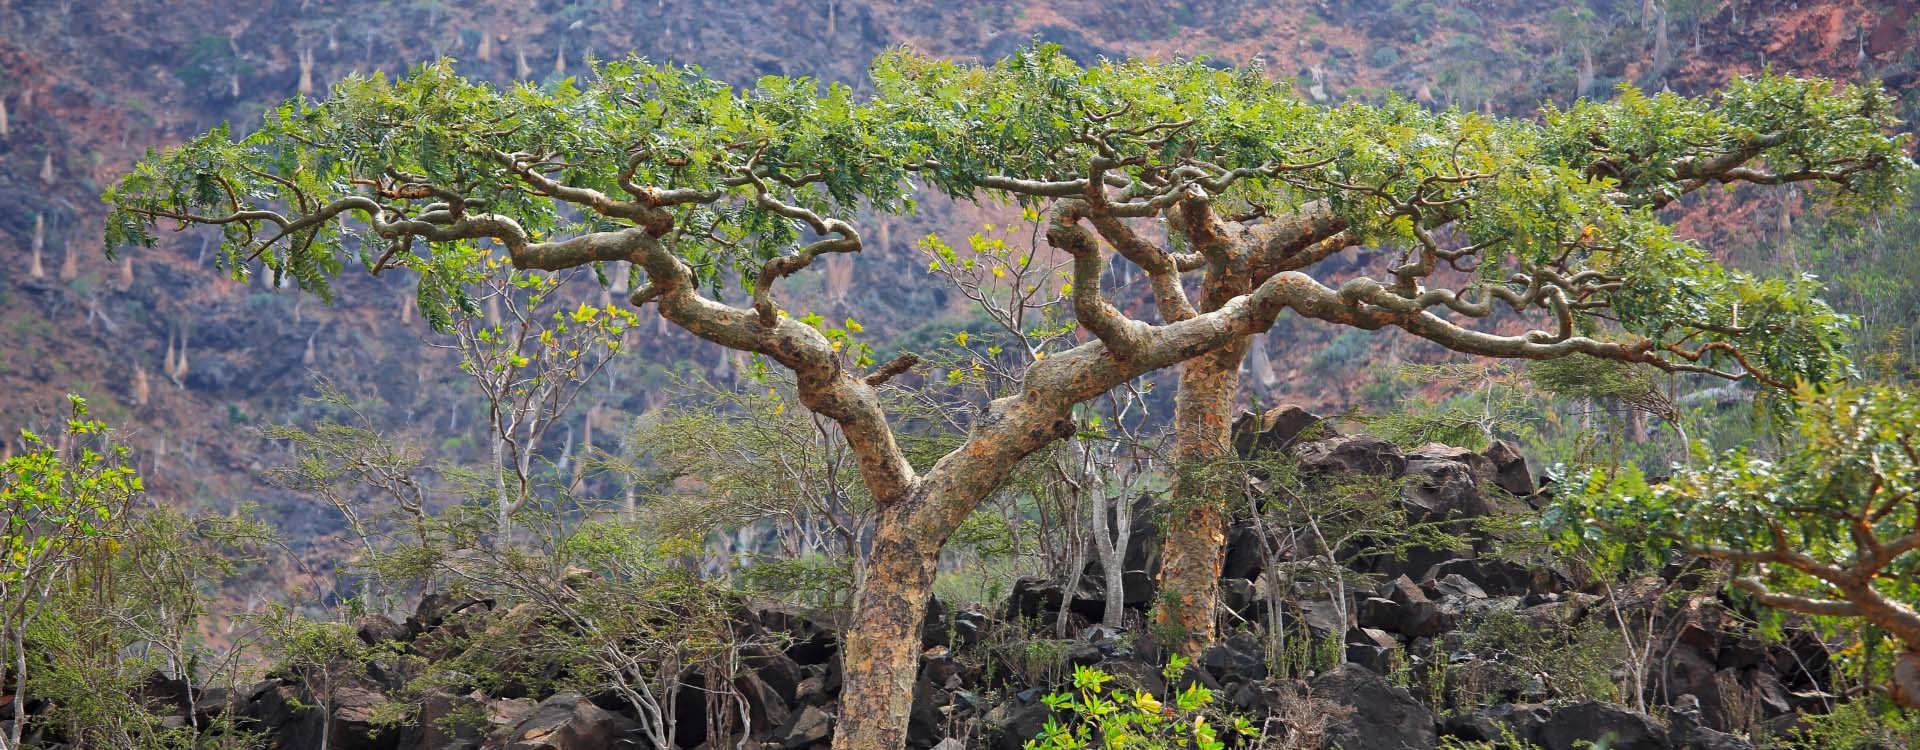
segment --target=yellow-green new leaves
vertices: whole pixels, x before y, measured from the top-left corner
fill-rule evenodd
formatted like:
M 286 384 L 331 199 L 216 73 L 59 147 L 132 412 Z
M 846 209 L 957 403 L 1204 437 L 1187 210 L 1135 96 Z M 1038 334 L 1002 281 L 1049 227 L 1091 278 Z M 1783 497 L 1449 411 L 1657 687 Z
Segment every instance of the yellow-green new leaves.
M 1165 701 L 1144 690 L 1116 690 L 1108 692 L 1105 686 L 1115 678 L 1098 668 L 1076 665 L 1072 678 L 1072 691 L 1044 695 L 1041 701 L 1057 715 L 1049 717 L 1037 736 L 1023 746 L 1028 750 L 1171 750 L 1178 747 L 1196 750 L 1219 750 L 1225 746 L 1214 723 L 1220 718 L 1212 708 L 1214 693 L 1196 683 L 1179 690 L 1170 690 Z M 1253 741 L 1260 735 L 1246 719 L 1235 717 L 1227 723 L 1236 740 Z M 1164 671 L 1170 684 L 1179 678 L 1187 667 L 1187 660 L 1176 655 Z
M 102 537 L 131 499 L 145 490 L 140 476 L 121 462 L 125 449 L 107 443 L 107 425 L 89 418 L 85 399 L 69 395 L 70 417 L 65 425 L 70 437 L 64 450 L 36 434 L 23 430 L 20 436 L 27 450 L 0 463 L 0 593 L 34 596 L 28 584 L 54 574 L 92 541 Z

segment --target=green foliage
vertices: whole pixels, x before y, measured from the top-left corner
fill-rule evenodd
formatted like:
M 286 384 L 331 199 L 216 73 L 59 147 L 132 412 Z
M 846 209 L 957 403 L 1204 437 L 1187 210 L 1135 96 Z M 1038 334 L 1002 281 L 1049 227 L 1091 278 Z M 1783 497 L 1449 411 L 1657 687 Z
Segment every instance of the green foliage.
M 30 588 L 40 582 L 34 576 L 50 568 L 63 565 L 93 540 L 106 536 L 113 520 L 145 486 L 131 467 L 125 465 L 126 448 L 107 444 L 107 425 L 89 418 L 86 400 L 69 395 L 70 416 L 65 425 L 74 446 L 65 452 L 33 432 L 22 430 L 19 437 L 28 450 L 0 464 L 0 509 L 5 511 L 4 526 L 0 526 L 0 582 L 11 593 L 21 587 Z
M 1655 485 L 1632 466 L 1616 471 L 1597 470 L 1548 510 L 1541 522 L 1563 546 L 1583 545 L 1613 556 L 1662 560 L 1672 547 L 1734 564 L 1734 582 L 1765 606 L 1802 612 L 1833 625 L 1853 618 L 1851 601 L 1884 601 L 1896 611 L 1920 601 L 1915 585 L 1915 530 L 1920 514 L 1920 394 L 1898 387 L 1833 384 L 1798 388 L 1796 431 L 1780 456 L 1765 457 L 1742 447 Z M 1907 627 L 1898 616 L 1889 621 L 1867 610 L 1858 616 L 1893 629 Z
M 1415 399 L 1402 399 L 1393 411 L 1381 414 L 1357 415 L 1349 418 L 1366 426 L 1368 431 L 1408 449 L 1434 443 L 1480 450 L 1499 437 L 1529 430 L 1528 422 L 1538 404 L 1532 395 L 1517 385 L 1507 366 L 1501 364 L 1481 365 L 1403 365 L 1397 377 L 1403 382 L 1444 387 L 1459 394 L 1437 404 L 1429 405 Z
M 1650 402 L 1661 397 L 1651 373 L 1623 363 L 1581 355 L 1529 363 L 1525 375 L 1531 385 L 1553 395 L 1570 398 L 1615 399 L 1636 403 Z
M 1894 540 L 1910 532 L 1918 520 L 1913 496 L 1920 487 L 1920 464 L 1913 441 L 1920 435 L 1920 395 L 1893 387 L 1833 385 L 1820 388 L 1805 385 L 1795 393 L 1802 411 L 1797 422 L 1797 444 L 1775 461 L 1740 450 L 1728 452 L 1709 465 L 1651 487 L 1639 473 L 1630 469 L 1608 474 L 1598 472 L 1544 519 L 1567 539 L 1617 532 L 1616 539 L 1651 543 L 1661 550 L 1669 543 L 1759 551 L 1774 549 L 1776 527 L 1784 530 L 1795 549 L 1820 560 L 1842 560 L 1858 553 L 1849 521 L 1868 509 L 1870 528 L 1880 539 Z M 1894 559 L 1884 591 L 1911 596 L 1903 583 L 1920 557 Z
M 1493 608 L 1463 629 L 1467 632 L 1465 647 L 1492 666 L 1491 680 L 1473 685 L 1452 684 L 1461 705 L 1478 705 L 1478 699 L 1489 696 L 1524 693 L 1537 678 L 1547 697 L 1615 701 L 1620 692 L 1611 675 L 1620 660 L 1620 635 L 1593 615 L 1561 628 L 1545 628 L 1510 609 Z
M 797 396 L 789 379 L 768 375 L 735 389 L 703 381 L 680 382 L 680 396 L 669 409 L 640 418 L 623 441 L 623 455 L 609 458 L 608 466 L 630 477 L 648 496 L 639 512 L 657 538 L 705 538 L 711 531 L 736 529 L 765 520 L 796 523 L 805 518 L 851 526 L 871 512 L 872 501 L 850 457 L 834 434 L 823 432 L 811 413 L 796 406 Z M 795 547 L 787 551 L 796 556 L 809 550 Z
M 1503 724 L 1498 726 L 1501 737 L 1491 740 L 1465 740 L 1455 736 L 1441 736 L 1438 750 L 1539 750 L 1539 746 L 1518 736 L 1512 727 Z
M 1318 107 L 1255 67 L 1225 70 L 1200 60 L 1075 63 L 1056 47 L 1041 44 L 984 67 L 891 52 L 874 62 L 871 98 L 802 78 L 767 77 L 740 91 L 692 69 L 661 66 L 632 58 L 596 65 L 587 77 L 504 89 L 463 79 L 443 60 L 402 78 L 354 77 L 337 84 L 324 102 L 288 101 L 242 139 L 224 127 L 146 159 L 108 194 L 107 246 L 151 243 L 155 221 L 214 224 L 223 228 L 223 261 L 237 274 L 256 253 L 271 273 L 323 295 L 350 254 L 372 269 L 409 267 L 418 272 L 426 317 L 441 328 L 473 303 L 465 289 L 486 242 L 544 241 L 621 228 L 629 218 L 596 207 L 616 194 L 671 216 L 662 241 L 716 297 L 729 288 L 754 290 L 763 262 L 792 252 L 826 225 L 795 218 L 801 212 L 906 211 L 914 184 L 966 201 L 1006 195 L 1034 207 L 1092 170 L 1151 194 L 1201 171 L 1219 213 L 1277 216 L 1319 200 L 1334 209 L 1356 242 L 1432 257 L 1437 228 L 1475 259 L 1471 283 L 1445 305 L 1471 308 L 1501 295 L 1553 310 L 1564 326 L 1590 336 L 1615 326 L 1660 344 L 1686 342 L 1689 350 L 1646 349 L 1672 363 L 1731 372 L 1735 358 L 1777 381 L 1824 379 L 1849 368 L 1840 341 L 1850 322 L 1818 299 L 1812 279 L 1763 280 L 1716 265 L 1699 247 L 1675 239 L 1653 210 L 1683 192 L 1717 181 L 1811 180 L 1851 204 L 1882 207 L 1897 197 L 1909 168 L 1888 95 L 1876 88 L 1773 75 L 1738 80 L 1716 97 L 1690 98 L 1624 89 L 1614 101 L 1547 109 L 1543 122 L 1428 109 L 1403 100 Z M 1578 288 L 1574 299 L 1542 297 L 1543 271 Z M 1018 293 L 1054 293 L 1056 279 L 1039 278 Z M 559 198 L 549 182 L 602 199 Z M 334 220 L 354 216 L 366 229 Z
M 855 586 L 853 557 L 846 555 L 832 556 L 815 554 L 792 559 L 775 559 L 756 562 L 741 569 L 739 574 L 740 584 L 744 592 L 763 598 L 806 606 L 845 610 L 852 606 Z
M 1880 748 L 1920 746 L 1920 719 L 1910 712 L 1897 710 L 1886 701 L 1875 696 L 1838 704 L 1830 713 L 1804 715 L 1788 738 L 1795 747 L 1811 750 L 1876 750 Z
M 1042 700 L 1052 711 L 1067 716 L 1064 723 L 1050 716 L 1039 735 L 1025 745 L 1026 750 L 1171 750 L 1175 748 L 1219 750 L 1225 746 L 1214 723 L 1222 719 L 1211 710 L 1215 695 L 1197 683 L 1160 697 L 1145 691 L 1110 690 L 1105 686 L 1114 678 L 1096 667 L 1076 666 L 1070 691 L 1046 695 Z M 1226 730 L 1240 737 L 1251 738 L 1259 733 L 1244 717 L 1228 720 Z M 1178 680 L 1188 668 L 1186 659 L 1175 655 L 1163 672 L 1170 684 Z
M 1629 194 L 1649 202 L 1678 195 L 1687 180 L 1700 178 L 1701 149 L 1715 147 L 1759 157 L 1767 163 L 1794 169 L 1834 169 L 1850 200 L 1883 205 L 1899 194 L 1901 171 L 1884 169 L 1905 162 L 1900 139 L 1885 136 L 1896 124 L 1895 99 L 1881 88 L 1770 74 L 1757 77 L 1739 77 L 1711 98 L 1690 98 L 1667 92 L 1650 95 L 1623 84 L 1613 99 L 1603 102 L 1583 100 L 1566 109 L 1547 106 L 1544 150 L 1553 160 L 1608 178 Z
M 241 516 L 190 518 L 165 509 L 137 507 L 144 486 L 103 422 L 89 418 L 86 402 L 70 396 L 71 416 L 58 446 L 30 433 L 22 436 L 30 450 L 0 466 L 0 507 L 6 510 L 4 560 L 0 560 L 0 655 L 14 688 L 46 703 L 33 720 L 76 745 L 149 750 L 236 748 L 247 746 L 249 735 L 234 726 L 234 717 L 190 715 L 186 726 L 169 722 L 182 708 L 151 704 L 152 676 L 179 679 L 193 689 L 232 684 L 240 678 L 237 644 L 223 651 L 205 643 L 201 633 L 211 591 L 245 568 L 259 546 L 272 540 L 262 526 Z M 32 646 L 24 655 L 15 650 L 24 643 Z
M 1835 306 L 1861 316 L 1862 328 L 1874 334 L 1856 339 L 1857 356 L 1892 358 L 1881 371 L 1908 381 L 1920 380 L 1920 326 L 1913 323 L 1920 315 L 1920 278 L 1911 269 L 1920 268 L 1920 182 L 1911 179 L 1903 186 L 1904 202 L 1897 210 L 1880 212 L 1848 208 L 1803 216 L 1783 243 L 1770 238 L 1748 252 L 1735 255 L 1737 262 L 1759 270 L 1815 274 L 1826 282 L 1823 296 Z
M 633 526 L 612 521 L 591 521 L 533 528 L 539 543 L 524 549 L 498 551 L 490 547 L 449 549 L 445 565 L 458 565 L 467 595 L 497 601 L 494 616 L 469 618 L 470 626 L 443 628 L 419 649 L 438 657 L 417 665 L 422 669 L 405 692 L 416 697 L 436 689 L 480 689 L 494 695 L 509 689 L 535 691 L 574 690 L 589 694 L 612 692 L 631 704 L 651 737 L 670 737 L 671 701 L 689 670 L 704 673 L 710 685 L 727 684 L 730 655 L 755 642 L 747 634 L 735 632 L 732 617 L 743 602 L 740 596 L 673 563 L 678 550 L 651 542 Z M 709 700 L 724 701 L 727 693 L 716 693 Z
M 752 90 L 738 91 L 691 68 L 668 67 L 630 58 L 597 65 L 587 80 L 569 78 L 544 86 L 525 84 L 506 90 L 458 77 L 449 60 L 422 66 L 403 79 L 356 75 L 337 83 L 324 103 L 294 99 L 269 112 L 261 127 L 236 140 L 225 125 L 166 152 L 154 153 L 108 194 L 118 209 L 107 224 L 109 246 L 152 243 L 148 228 L 155 217 L 192 218 L 231 212 L 238 206 L 286 206 L 305 216 L 352 194 L 369 181 L 387 185 L 396 175 L 461 191 L 465 208 L 508 214 L 532 237 L 575 234 L 603 225 L 559 210 L 557 202 L 526 192 L 504 157 L 509 154 L 566 155 L 560 178 L 579 186 L 620 194 L 621 184 L 670 185 L 687 190 L 750 193 L 748 187 L 728 181 L 732 168 L 747 160 L 762 166 L 787 203 L 817 209 L 827 202 L 898 207 L 905 175 L 899 159 L 875 159 L 874 154 L 903 154 L 908 150 L 878 109 L 857 105 L 849 88 L 801 78 L 765 77 Z M 274 247 L 260 258 L 276 279 L 286 278 L 321 295 L 357 245 L 367 267 L 410 266 L 420 273 L 420 298 L 430 320 L 445 325 L 451 307 L 472 307 L 462 290 L 464 262 L 445 261 L 477 252 L 468 241 L 436 243 L 431 253 L 415 254 L 413 244 L 320 221 L 291 227 L 230 223 L 223 233 L 223 261 L 236 275 L 249 272 L 245 262 L 259 245 Z M 762 261 L 785 252 L 799 236 L 796 224 L 750 200 L 682 205 L 674 218 L 691 236 L 715 238 L 714 243 L 688 243 L 687 260 L 717 289 L 724 275 L 751 288 Z M 815 190 L 781 188 L 783 176 L 805 174 L 827 164 L 858 168 L 830 170 Z M 395 197 L 414 215 L 443 198 L 422 192 L 416 197 Z M 744 152 L 734 144 L 759 144 Z

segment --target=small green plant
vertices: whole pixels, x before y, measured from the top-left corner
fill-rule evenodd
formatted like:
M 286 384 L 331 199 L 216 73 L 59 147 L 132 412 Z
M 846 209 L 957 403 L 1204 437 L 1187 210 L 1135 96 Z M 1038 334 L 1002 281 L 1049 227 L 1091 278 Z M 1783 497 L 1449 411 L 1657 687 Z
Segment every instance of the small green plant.
M 1442 737 L 1438 746 L 1439 750 L 1539 750 L 1539 746 L 1518 736 L 1512 727 L 1501 724 L 1498 728 L 1500 737 L 1488 740 L 1466 740 L 1453 736 Z M 1592 746 L 1590 742 L 1582 746 Z
M 773 598 L 805 605 L 841 609 L 850 607 L 854 589 L 853 559 L 813 554 L 794 559 L 769 559 L 741 568 L 738 582 L 748 591 Z
M 1472 695 L 1474 686 L 1496 694 L 1521 691 L 1533 681 L 1552 698 L 1616 699 L 1619 691 L 1611 676 L 1623 646 L 1619 634 L 1599 618 L 1591 617 L 1563 628 L 1545 629 L 1514 611 L 1495 608 L 1479 618 L 1467 636 L 1466 647 L 1495 666 L 1491 674 L 1486 675 L 1491 684 L 1477 686 L 1455 685 L 1455 697 L 1461 705 L 1474 704 L 1486 695 Z
M 1897 710 L 1887 700 L 1871 698 L 1838 704 L 1831 713 L 1820 715 L 1802 715 L 1800 725 L 1791 732 L 1791 745 L 1812 750 L 1869 750 L 1886 747 L 1920 747 L 1920 719 L 1911 714 Z
M 1213 723 L 1220 718 L 1208 710 L 1214 698 L 1212 691 L 1196 683 L 1176 692 L 1170 689 L 1164 701 L 1147 691 L 1105 690 L 1113 676 L 1091 666 L 1076 666 L 1070 691 L 1047 695 L 1042 701 L 1057 714 L 1066 714 L 1066 722 L 1050 717 L 1039 735 L 1025 745 L 1026 750 L 1157 750 L 1177 748 L 1216 750 L 1224 746 Z M 1188 669 L 1188 659 L 1175 655 L 1162 672 L 1171 685 Z M 1246 718 L 1232 717 L 1229 730 L 1243 737 L 1253 737 L 1259 733 Z

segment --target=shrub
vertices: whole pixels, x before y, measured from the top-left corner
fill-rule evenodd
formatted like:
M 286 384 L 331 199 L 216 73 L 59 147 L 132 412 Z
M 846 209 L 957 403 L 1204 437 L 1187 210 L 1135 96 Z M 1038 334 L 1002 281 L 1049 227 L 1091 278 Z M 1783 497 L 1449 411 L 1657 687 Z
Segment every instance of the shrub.
M 1157 750 L 1177 748 L 1216 750 L 1224 746 L 1213 723 L 1220 718 L 1208 710 L 1214 698 L 1212 691 L 1197 684 L 1164 696 L 1172 705 L 1146 691 L 1107 691 L 1104 686 L 1114 678 L 1096 667 L 1076 666 L 1070 691 L 1047 695 L 1042 701 L 1057 714 L 1066 714 L 1066 723 L 1050 717 L 1039 735 L 1024 746 L 1028 750 Z M 1171 684 L 1187 669 L 1188 661 L 1176 655 L 1162 672 Z M 1231 718 L 1230 731 L 1249 738 L 1258 732 L 1245 718 Z

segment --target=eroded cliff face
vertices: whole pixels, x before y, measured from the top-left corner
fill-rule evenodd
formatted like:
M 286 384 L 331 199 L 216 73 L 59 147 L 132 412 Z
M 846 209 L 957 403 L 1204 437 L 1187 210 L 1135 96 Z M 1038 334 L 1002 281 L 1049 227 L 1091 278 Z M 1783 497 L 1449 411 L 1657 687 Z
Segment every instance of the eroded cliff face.
M 97 413 L 127 429 L 160 498 L 217 509 L 254 499 L 301 544 L 333 545 L 331 517 L 262 483 L 261 470 L 284 460 L 248 426 L 299 420 L 318 376 L 385 401 L 379 426 L 456 456 L 475 419 L 462 411 L 465 389 L 446 354 L 427 346 L 406 279 L 347 275 L 333 304 L 223 277 L 204 234 L 168 235 L 158 248 L 110 259 L 101 252 L 99 194 L 149 147 L 175 143 L 225 121 L 245 130 L 270 104 L 354 73 L 399 73 L 418 60 L 451 55 L 469 75 L 495 80 L 546 79 L 582 73 L 591 59 L 627 53 L 699 64 L 718 77 L 744 83 L 766 74 L 806 75 L 860 85 L 867 60 L 893 45 L 964 58 L 997 58 L 1036 38 L 1062 44 L 1077 57 L 1209 55 L 1231 63 L 1256 60 L 1321 101 L 1394 92 L 1429 104 L 1515 113 L 1627 81 L 1689 93 L 1763 66 L 1842 77 L 1879 76 L 1901 92 L 1916 88 L 1913 9 L 1899 0 L 1734 0 L 1688 15 L 1658 2 L 1590 0 L 1576 12 L 1531 2 L 1105 1 L 945 3 L 931 0 L 594 0 L 566 3 L 501 0 L 454 4 L 279 0 L 262 3 L 0 0 L 0 250 L 10 262 L 0 280 L 0 433 L 47 424 L 68 390 L 92 397 Z M 878 228 L 878 249 L 858 259 L 854 285 L 833 263 L 799 286 L 797 303 L 833 318 L 856 316 L 883 342 L 960 306 L 961 299 L 925 282 L 913 244 L 928 231 L 972 232 L 1001 209 L 938 204 Z M 665 371 L 693 369 L 726 378 L 741 366 L 737 359 L 664 326 L 647 326 L 634 356 L 595 397 L 603 420 L 661 403 Z M 1720 196 L 1681 222 L 1693 234 L 1738 242 L 1765 236 L 1765 202 Z M 1283 390 L 1295 402 L 1337 405 L 1345 394 L 1312 392 L 1261 347 L 1249 388 Z M 1277 350 L 1303 359 L 1328 342 L 1305 338 Z

